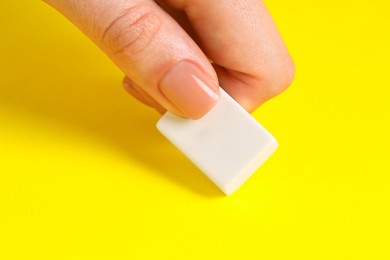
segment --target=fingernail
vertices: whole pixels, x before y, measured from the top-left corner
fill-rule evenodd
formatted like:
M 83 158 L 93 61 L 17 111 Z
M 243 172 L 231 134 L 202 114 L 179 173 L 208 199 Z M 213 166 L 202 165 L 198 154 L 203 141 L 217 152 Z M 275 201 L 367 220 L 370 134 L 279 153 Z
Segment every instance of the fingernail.
M 159 84 L 159 88 L 162 94 L 175 106 L 184 114 L 190 118 L 197 119 L 207 113 L 217 102 L 220 96 L 219 87 L 210 76 L 207 75 L 203 72 L 194 64 L 186 61 L 182 61 L 170 69 L 161 80 Z

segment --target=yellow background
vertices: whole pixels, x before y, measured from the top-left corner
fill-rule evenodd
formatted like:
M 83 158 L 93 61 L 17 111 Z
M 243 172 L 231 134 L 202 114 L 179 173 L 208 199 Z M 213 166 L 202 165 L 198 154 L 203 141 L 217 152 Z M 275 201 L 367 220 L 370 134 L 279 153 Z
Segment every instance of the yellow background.
M 123 91 L 120 84 L 122 75 L 100 51 L 68 21 L 40 1 L 7 1 L 2 3 L 0 23 L 0 259 L 281 259 L 390 259 L 389 191 L 390 177 L 390 83 L 390 22 L 388 1 L 272 1 L 267 3 L 294 58 L 297 69 L 296 79 L 288 91 L 264 105 L 253 115 L 279 140 L 280 148 L 248 182 L 229 198 L 225 196 L 157 132 L 154 125 L 160 116 L 152 110 L 137 103 Z

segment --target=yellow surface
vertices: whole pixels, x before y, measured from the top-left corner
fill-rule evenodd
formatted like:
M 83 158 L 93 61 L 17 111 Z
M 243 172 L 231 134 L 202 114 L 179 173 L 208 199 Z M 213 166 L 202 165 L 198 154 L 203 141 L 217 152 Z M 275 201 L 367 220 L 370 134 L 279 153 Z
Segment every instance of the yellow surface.
M 296 81 L 287 92 L 263 106 L 253 115 L 274 134 L 281 144 L 277 153 L 234 195 L 226 197 L 159 134 L 154 126 L 159 117 L 155 112 L 137 103 L 120 88 L 121 74 L 101 52 L 72 25 L 53 10 L 39 1 L 7 1 L 2 3 L 0 23 L 0 259 L 294 259 L 390 259 L 390 176 L 390 86 L 389 82 L 390 26 L 388 1 L 280 1 L 266 1 L 294 58 L 297 68 Z

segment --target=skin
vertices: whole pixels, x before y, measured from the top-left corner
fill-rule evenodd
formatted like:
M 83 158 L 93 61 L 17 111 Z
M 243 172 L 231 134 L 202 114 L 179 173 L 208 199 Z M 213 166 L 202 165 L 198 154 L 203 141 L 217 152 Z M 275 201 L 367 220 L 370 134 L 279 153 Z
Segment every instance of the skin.
M 157 1 L 147 0 L 46 0 L 47 3 L 57 9 L 98 45 L 125 74 L 124 85 L 126 90 L 139 101 L 155 108 L 162 113 L 168 110 L 182 117 L 192 117 L 176 108 L 158 89 L 159 82 L 170 69 L 181 61 L 188 61 L 195 65 L 213 81 L 217 83 L 248 111 L 252 112 L 264 102 L 284 91 L 292 82 L 295 71 L 293 62 L 283 41 L 264 3 L 258 0 L 161 0 Z M 202 111 L 198 118 L 208 111 Z

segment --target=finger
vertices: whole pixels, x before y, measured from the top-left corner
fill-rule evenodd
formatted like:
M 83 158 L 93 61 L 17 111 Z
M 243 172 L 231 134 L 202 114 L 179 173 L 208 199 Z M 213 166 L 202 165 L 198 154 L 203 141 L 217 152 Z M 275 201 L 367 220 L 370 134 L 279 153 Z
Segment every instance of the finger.
M 123 81 L 123 85 L 126 91 L 139 101 L 142 103 L 155 109 L 161 114 L 163 114 L 167 111 L 163 107 L 152 98 L 145 92 L 144 93 L 143 89 L 136 85 L 132 80 L 127 77 L 125 77 Z
M 207 58 L 197 45 L 179 25 L 176 21 L 160 8 L 155 2 L 150 0 L 118 1 L 69 0 L 46 0 L 65 15 L 93 40 L 117 65 L 120 69 L 151 97 L 168 110 L 178 115 L 193 118 L 199 118 L 209 111 L 216 103 L 220 96 L 218 84 L 218 79 L 214 70 Z
M 186 32 L 195 42 L 198 42 L 198 37 L 188 18 L 186 14 L 183 10 L 177 9 L 170 5 L 168 3 L 163 0 L 155 0 L 155 2 L 179 24 Z
M 221 86 L 249 111 L 253 111 L 258 106 L 266 100 L 280 93 L 290 85 L 294 76 L 294 65 L 286 47 L 263 1 L 253 0 L 234 1 L 228 0 L 215 1 L 205 0 L 194 0 L 190 1 L 176 0 L 165 0 L 166 3 L 185 12 L 197 36 L 198 43 L 206 55 L 213 61 Z

